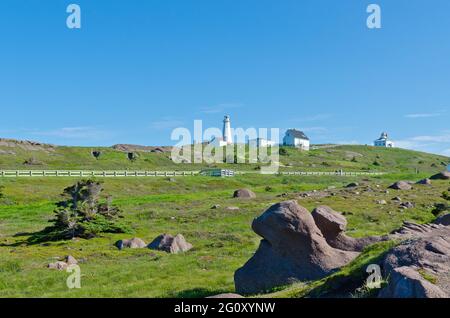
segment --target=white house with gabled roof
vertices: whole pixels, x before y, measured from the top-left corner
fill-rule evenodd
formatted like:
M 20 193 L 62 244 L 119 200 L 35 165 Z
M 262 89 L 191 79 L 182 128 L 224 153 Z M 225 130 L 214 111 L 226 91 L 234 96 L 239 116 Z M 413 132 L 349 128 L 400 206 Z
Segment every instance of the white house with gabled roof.
M 303 132 L 296 129 L 288 129 L 285 134 L 284 138 L 283 139 L 283 145 L 288 146 L 295 147 L 304 150 L 309 150 L 310 148 L 310 141 L 308 137 Z
M 394 146 L 394 142 L 390 140 L 389 141 L 388 134 L 385 132 L 383 132 L 380 137 L 376 140 L 374 142 L 374 146 L 378 147 L 382 147 L 393 148 Z

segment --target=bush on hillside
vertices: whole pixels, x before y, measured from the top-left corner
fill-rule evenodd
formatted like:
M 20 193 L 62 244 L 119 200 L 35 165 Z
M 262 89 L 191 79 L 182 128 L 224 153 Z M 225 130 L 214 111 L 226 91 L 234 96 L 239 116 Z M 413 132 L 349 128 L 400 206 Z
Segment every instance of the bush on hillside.
M 128 231 L 128 227 L 119 221 L 122 217 L 120 209 L 112 205 L 111 197 L 107 196 L 105 202 L 100 202 L 100 198 L 103 188 L 101 183 L 91 180 L 83 180 L 65 189 L 62 195 L 64 199 L 56 203 L 56 208 L 54 211 L 54 219 L 49 220 L 53 225 L 44 229 L 42 232 L 37 234 L 33 239 L 44 240 L 53 240 L 70 239 L 75 237 L 86 238 L 92 238 L 97 236 L 101 233 L 123 233 Z

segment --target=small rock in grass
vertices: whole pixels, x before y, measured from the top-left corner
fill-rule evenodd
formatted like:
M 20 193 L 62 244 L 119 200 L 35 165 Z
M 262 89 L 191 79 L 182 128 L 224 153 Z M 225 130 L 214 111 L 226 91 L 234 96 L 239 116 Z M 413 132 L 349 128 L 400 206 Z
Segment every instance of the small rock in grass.
M 167 234 L 163 234 L 159 236 L 148 245 L 148 248 L 155 250 L 159 250 L 174 254 L 181 252 L 185 252 L 190 250 L 193 247 L 192 244 L 188 243 L 183 236 L 184 235 L 179 234 L 174 237 Z
M 233 195 L 234 198 L 256 198 L 256 194 L 255 193 L 248 189 L 239 189 L 235 191 Z
M 231 211 L 237 211 L 241 209 L 239 207 L 229 206 L 231 207 L 227 207 L 226 210 Z
M 68 264 L 66 262 L 58 261 L 57 262 L 48 264 L 48 268 L 50 269 L 65 270 L 68 266 Z
M 69 255 L 66 257 L 66 261 L 67 265 L 74 265 L 78 264 L 78 262 L 73 256 Z
M 400 208 L 404 209 L 408 209 L 416 207 L 415 206 L 415 204 L 411 202 L 405 202 L 400 204 Z
M 134 238 L 127 240 L 128 239 L 122 240 L 120 240 L 115 243 L 115 246 L 120 250 L 122 250 L 124 248 L 132 248 L 130 249 L 142 248 L 146 247 L 146 244 L 142 239 L 138 238 Z
M 430 179 L 426 178 L 424 179 L 423 179 L 417 182 L 417 184 L 426 185 L 431 185 L 432 183 Z
M 401 190 L 411 190 L 412 188 L 410 182 L 403 181 L 399 181 L 397 182 L 396 182 L 389 187 L 390 189 Z

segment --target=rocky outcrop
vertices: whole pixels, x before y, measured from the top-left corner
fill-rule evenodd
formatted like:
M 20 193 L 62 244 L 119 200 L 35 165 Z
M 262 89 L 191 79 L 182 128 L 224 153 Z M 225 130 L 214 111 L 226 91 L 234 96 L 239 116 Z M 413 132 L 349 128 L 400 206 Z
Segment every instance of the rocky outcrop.
M 256 198 L 256 194 L 250 190 L 248 189 L 239 189 L 235 191 L 233 195 L 234 198 Z
M 56 146 L 50 144 L 46 144 L 38 142 L 31 141 L 25 140 L 20 140 L 10 139 L 0 138 L 0 147 L 17 148 L 22 149 L 26 151 L 33 151 L 54 152 L 56 147 Z
M 157 152 L 155 153 L 171 152 L 172 148 L 173 147 L 159 146 L 144 146 L 140 145 L 124 144 L 117 144 L 112 146 L 113 149 L 124 152 Z
M 390 273 L 389 284 L 383 289 L 382 289 L 378 295 L 379 298 L 447 298 L 447 294 L 438 287 L 425 279 L 414 268 L 405 266 L 393 269 Z
M 138 238 L 134 238 L 130 239 L 120 240 L 115 243 L 115 246 L 120 250 L 122 250 L 124 248 L 129 248 L 133 249 L 142 248 L 146 247 L 147 245 L 142 239 Z
M 341 250 L 350 251 L 362 251 L 367 246 L 376 242 L 388 240 L 388 236 L 379 237 L 353 238 L 346 235 L 345 232 L 347 224 L 347 221 L 345 217 L 328 206 L 320 206 L 315 209 L 311 213 L 317 226 L 320 230 L 330 246 Z
M 184 252 L 189 251 L 193 247 L 192 244 L 188 243 L 185 239 L 183 235 L 179 234 L 174 237 L 167 234 L 163 234 L 159 236 L 148 245 L 148 248 L 155 250 L 166 251 L 164 252 L 175 254 L 180 252 Z
M 379 297 L 408 298 L 432 298 L 449 297 L 450 285 L 450 227 L 446 226 L 439 226 L 426 230 L 421 228 L 417 237 L 411 240 L 407 240 L 398 246 L 390 250 L 386 256 L 382 265 L 384 277 L 389 277 L 387 286 L 379 292 Z
M 286 201 L 274 205 L 253 221 L 252 229 L 263 238 L 258 249 L 252 258 L 241 268 L 237 270 L 234 277 L 236 290 L 239 294 L 252 294 L 262 292 L 277 286 L 287 285 L 296 281 L 306 281 L 319 279 L 331 273 L 335 270 L 351 261 L 359 253 L 332 248 L 328 243 L 317 226 L 311 213 L 294 201 Z
M 403 181 L 399 181 L 397 182 L 388 187 L 391 189 L 400 190 L 411 190 L 412 188 L 411 184 L 409 182 Z

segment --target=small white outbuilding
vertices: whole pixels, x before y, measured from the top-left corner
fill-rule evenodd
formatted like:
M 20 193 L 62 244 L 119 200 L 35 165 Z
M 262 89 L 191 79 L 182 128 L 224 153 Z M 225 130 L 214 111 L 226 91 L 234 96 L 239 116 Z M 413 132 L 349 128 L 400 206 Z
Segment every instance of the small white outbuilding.
M 383 132 L 380 137 L 376 140 L 374 142 L 374 146 L 378 147 L 382 147 L 393 148 L 394 146 L 394 142 L 390 140 L 389 141 L 388 134 L 385 132 Z
M 285 135 L 283 139 L 283 145 L 288 146 L 295 147 L 304 150 L 309 150 L 310 148 L 310 141 L 308 137 L 304 134 L 304 132 L 294 129 L 290 129 L 288 130 L 287 130 Z

